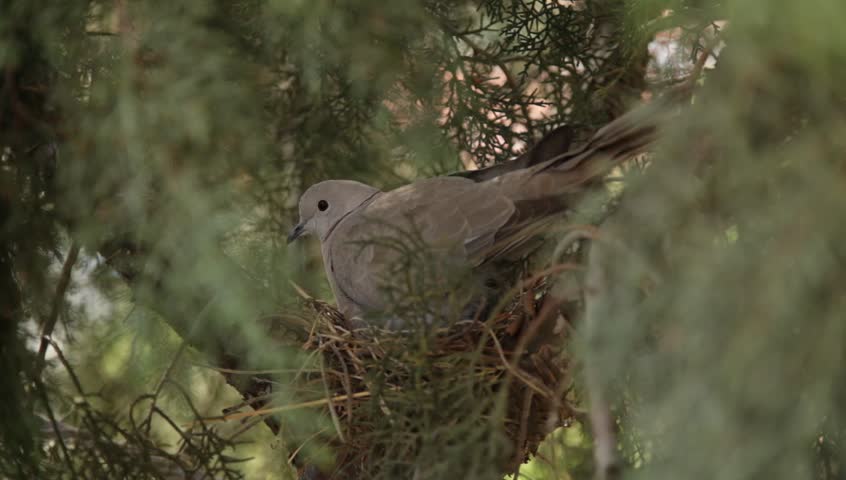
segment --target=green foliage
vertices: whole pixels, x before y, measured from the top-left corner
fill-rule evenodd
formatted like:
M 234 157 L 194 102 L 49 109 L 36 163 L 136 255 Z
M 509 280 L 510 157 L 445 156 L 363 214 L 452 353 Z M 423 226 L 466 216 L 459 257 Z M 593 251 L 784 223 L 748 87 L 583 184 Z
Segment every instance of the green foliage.
M 0 360 L 0 476 L 24 478 L 122 476 L 161 478 L 175 471 L 217 475 L 278 476 L 290 450 L 332 458 L 312 435 L 333 425 L 315 409 L 300 408 L 285 416 L 280 435 L 286 447 L 273 449 L 262 416 L 210 427 L 193 424 L 197 417 L 214 417 L 240 401 L 218 374 L 195 364 L 222 366 L 226 380 L 259 409 L 325 397 L 296 385 L 315 366 L 283 320 L 314 321 L 297 304 L 291 281 L 314 295 L 329 298 L 315 246 L 285 247 L 296 197 L 306 186 L 327 178 L 352 178 L 388 189 L 418 178 L 506 160 L 559 124 L 572 126 L 577 144 L 647 93 L 654 96 L 684 80 L 685 68 L 655 66 L 646 47 L 656 33 L 672 31 L 684 59 L 694 61 L 705 51 L 720 52 L 715 67 L 706 69 L 642 175 L 634 168 L 602 234 L 610 241 L 602 256 L 612 287 L 598 297 L 608 317 L 587 329 L 577 322 L 576 373 L 589 366 L 612 397 L 625 476 L 651 478 L 842 478 L 844 399 L 843 238 L 846 35 L 840 25 L 846 11 L 843 1 L 731 0 L 444 1 L 382 2 L 241 0 L 232 2 L 64 1 L 7 0 L 0 8 Z M 408 471 L 398 457 L 411 456 L 427 477 L 492 478 L 505 441 L 490 415 L 498 394 L 427 366 L 431 344 L 411 342 L 386 357 L 405 366 L 419 361 L 419 383 L 384 397 L 395 416 L 378 418 L 370 434 L 386 463 L 371 465 L 381 476 Z M 588 423 L 552 434 L 525 474 L 534 478 L 586 478 L 594 472 Z M 64 289 L 61 268 L 76 246 L 82 251 Z M 41 332 L 53 337 L 43 372 L 37 353 Z M 163 409 L 154 422 L 136 424 L 138 413 Z M 259 446 L 237 446 L 247 428 Z M 415 309 L 414 299 L 399 299 L 402 308 Z M 246 451 L 261 459 L 237 463 Z M 575 399 L 588 396 L 580 382 Z
M 589 358 L 601 363 L 604 380 L 624 397 L 626 431 L 638 456 L 649 460 L 633 477 L 690 478 L 838 478 L 842 469 L 844 297 L 838 293 L 844 252 L 841 245 L 844 192 L 842 127 L 844 94 L 841 80 L 844 76 L 842 32 L 831 19 L 846 12 L 838 1 L 799 6 L 791 2 L 737 2 L 732 9 L 724 53 L 689 111 L 667 131 L 667 141 L 648 173 L 629 190 L 610 235 L 626 242 L 627 252 L 608 253 L 614 273 L 609 282 L 633 287 L 609 296 L 609 325 L 589 337 Z M 645 283 L 651 284 L 645 300 L 637 299 L 634 290 Z

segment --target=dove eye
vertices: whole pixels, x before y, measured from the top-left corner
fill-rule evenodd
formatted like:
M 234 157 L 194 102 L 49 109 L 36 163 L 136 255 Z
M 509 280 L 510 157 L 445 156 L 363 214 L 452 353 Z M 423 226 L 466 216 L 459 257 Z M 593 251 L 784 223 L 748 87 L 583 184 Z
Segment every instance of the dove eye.
M 325 211 L 328 207 L 329 206 L 327 201 L 325 200 L 320 200 L 317 205 L 319 210 L 321 211 Z

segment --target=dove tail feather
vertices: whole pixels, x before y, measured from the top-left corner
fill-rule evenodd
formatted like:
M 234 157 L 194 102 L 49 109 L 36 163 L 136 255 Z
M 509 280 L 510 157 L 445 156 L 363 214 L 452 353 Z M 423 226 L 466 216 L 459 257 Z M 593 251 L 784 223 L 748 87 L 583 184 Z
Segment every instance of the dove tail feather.
M 634 110 L 619 117 L 596 132 L 588 142 L 578 149 L 564 153 L 549 159 L 534 174 L 551 171 L 571 171 L 588 164 L 602 163 L 601 168 L 597 168 L 597 173 L 602 173 L 620 163 L 646 151 L 658 138 L 658 117 L 645 115 L 641 110 Z M 588 167 L 592 169 L 599 165 L 592 165 Z
M 616 165 L 648 150 L 658 138 L 660 116 L 652 109 L 636 109 L 618 118 L 601 129 L 582 147 L 550 158 L 526 170 L 527 176 L 501 177 L 501 191 L 513 201 L 515 209 L 511 217 L 495 234 L 492 241 L 486 237 L 485 248 L 478 248 L 477 258 L 483 261 L 502 257 L 520 249 L 532 238 L 548 227 L 549 222 L 555 219 L 557 214 L 574 206 L 581 194 Z

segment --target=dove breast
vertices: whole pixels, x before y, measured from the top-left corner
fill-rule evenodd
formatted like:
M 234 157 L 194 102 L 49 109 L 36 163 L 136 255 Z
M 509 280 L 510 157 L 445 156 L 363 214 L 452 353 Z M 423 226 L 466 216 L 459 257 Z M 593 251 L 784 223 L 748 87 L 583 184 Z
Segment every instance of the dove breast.
M 499 186 L 491 182 L 477 183 L 461 177 L 438 177 L 419 181 L 379 195 L 340 221 L 322 247 L 328 275 L 341 310 L 348 318 L 369 311 L 378 311 L 386 307 L 383 288 L 386 283 L 396 283 L 391 277 L 398 273 L 397 264 L 415 248 L 424 248 L 438 260 L 472 266 L 479 262 L 478 254 L 493 243 L 498 231 L 506 224 L 515 212 L 515 204 L 500 191 Z

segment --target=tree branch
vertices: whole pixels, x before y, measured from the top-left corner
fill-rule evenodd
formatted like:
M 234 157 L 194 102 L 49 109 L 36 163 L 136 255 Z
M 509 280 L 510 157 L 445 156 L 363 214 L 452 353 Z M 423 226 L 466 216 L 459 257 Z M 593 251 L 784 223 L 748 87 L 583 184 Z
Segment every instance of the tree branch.
M 49 337 L 51 336 L 57 322 L 64 299 L 65 293 L 69 285 L 73 266 L 77 259 L 80 249 L 78 244 L 74 242 L 71 246 L 69 250 L 62 268 L 51 308 L 50 314 L 42 326 L 41 333 L 41 338 L 35 372 L 36 376 L 40 373 L 44 365 L 45 357 L 49 342 Z

